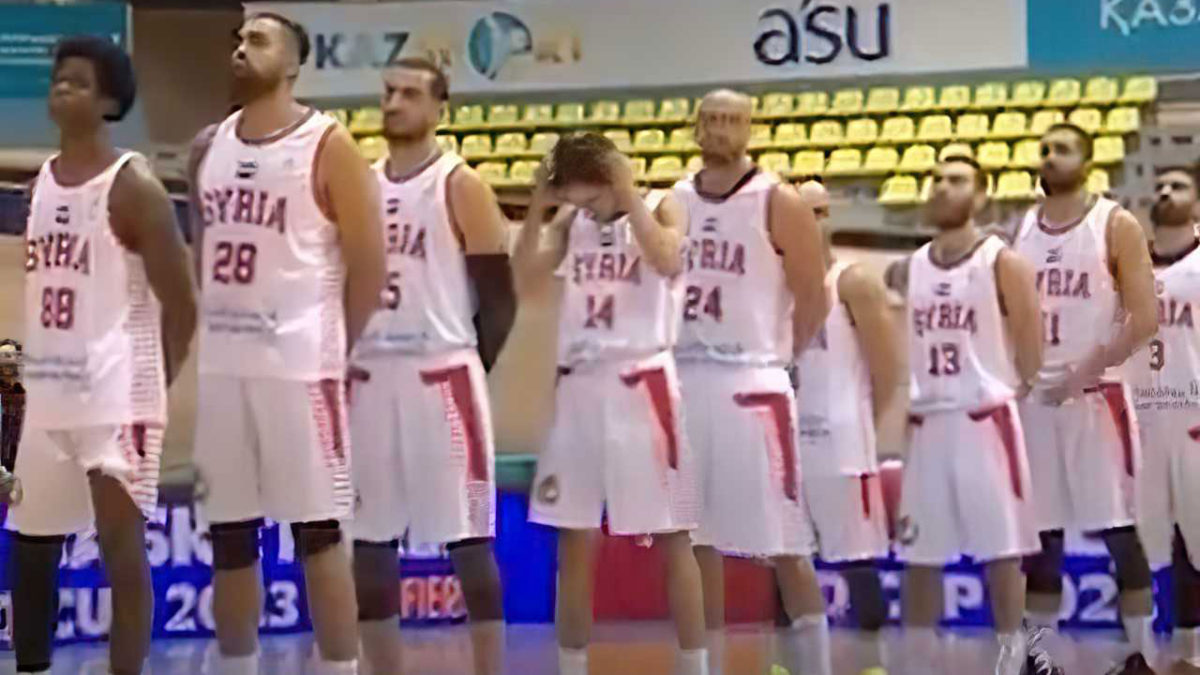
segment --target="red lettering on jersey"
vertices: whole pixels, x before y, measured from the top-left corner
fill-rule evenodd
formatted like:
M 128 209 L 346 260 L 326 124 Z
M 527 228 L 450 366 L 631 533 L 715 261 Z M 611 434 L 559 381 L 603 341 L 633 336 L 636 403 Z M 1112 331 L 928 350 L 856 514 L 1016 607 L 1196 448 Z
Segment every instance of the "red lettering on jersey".
M 687 261 L 689 270 L 693 269 L 698 265 L 701 269 L 725 272 L 740 276 L 745 274 L 745 249 L 742 244 L 725 240 L 719 240 L 708 238 L 703 238 L 695 241 L 689 248 Z
M 215 222 L 226 224 L 242 224 L 260 226 L 275 230 L 281 234 L 286 230 L 287 199 L 282 196 L 274 198 L 266 191 L 254 191 L 247 188 L 239 187 L 211 190 L 202 195 L 203 206 L 202 215 L 205 225 L 209 225 Z M 230 214 L 230 203 L 234 206 Z
M 1077 277 L 1075 269 L 1047 268 L 1037 272 L 1036 285 L 1039 291 L 1043 293 L 1045 297 L 1066 297 L 1091 299 L 1089 272 L 1079 272 Z
M 90 251 L 89 240 L 71 232 L 50 232 L 35 239 L 27 240 L 25 268 L 28 273 L 41 269 L 70 269 L 85 275 L 90 274 Z
M 1180 302 L 1173 298 L 1159 297 L 1158 302 L 1159 325 L 1166 327 L 1179 327 L 1194 328 L 1191 304 L 1187 302 Z
M 387 223 L 386 251 L 387 255 L 406 255 L 421 259 L 426 259 L 426 228 L 419 228 L 414 235 L 412 224 L 405 223 L 402 228 L 398 222 Z
M 38 263 L 37 244 L 31 239 L 26 239 L 26 250 L 25 271 L 27 272 L 35 270 Z
M 236 207 L 233 217 L 233 221 L 237 223 L 248 224 L 255 224 L 255 220 L 253 210 L 255 194 L 251 191 L 245 188 L 238 188 L 236 199 Z
M 90 275 L 90 240 L 84 239 L 80 247 L 75 261 L 73 266 L 75 270 L 85 275 Z
M 619 281 L 640 284 L 640 256 L 628 256 L 624 253 L 597 252 L 583 252 L 575 254 L 573 266 L 573 282 L 579 284 L 588 281 Z
M 974 335 L 977 331 L 977 321 L 974 308 L 966 306 L 960 303 L 935 303 L 927 307 L 913 309 L 913 329 L 918 337 L 922 337 L 926 332 L 934 330 L 943 330 L 964 331 Z

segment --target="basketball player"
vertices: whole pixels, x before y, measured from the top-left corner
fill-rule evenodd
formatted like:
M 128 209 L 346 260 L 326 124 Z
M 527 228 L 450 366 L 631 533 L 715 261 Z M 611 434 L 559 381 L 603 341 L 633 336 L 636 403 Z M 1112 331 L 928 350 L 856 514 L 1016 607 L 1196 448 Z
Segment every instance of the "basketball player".
M 56 45 L 48 110 L 60 133 L 60 151 L 43 165 L 34 188 L 27 230 L 25 310 L 27 403 L 25 431 L 15 469 L 24 497 L 12 508 L 10 525 L 16 530 L 11 555 L 14 644 L 18 672 L 50 673 L 51 646 L 58 619 L 58 568 L 65 536 L 95 526 L 106 576 L 113 590 L 108 672 L 123 675 L 141 674 L 150 647 L 153 607 L 150 571 L 146 557 L 145 520 L 155 509 L 169 386 L 185 361 L 195 326 L 195 299 L 187 254 L 168 195 L 143 156 L 112 146 L 107 123 L 122 120 L 133 105 L 136 86 L 130 58 L 117 46 L 102 37 L 72 37 Z
M 1031 267 L 995 236 L 983 234 L 973 220 L 986 198 L 986 177 L 972 158 L 958 156 L 945 159 L 937 166 L 927 214 L 938 235 L 910 258 L 907 274 L 909 364 L 911 372 L 910 443 L 904 471 L 899 526 L 900 556 L 907 565 L 902 591 L 903 621 L 911 649 L 909 672 L 943 672 L 935 632 L 942 608 L 942 567 L 965 554 L 984 564 L 995 629 L 1001 646 L 996 675 L 1019 675 L 1026 661 L 1026 639 L 1021 627 L 1024 593 L 1021 557 L 1037 550 L 1028 468 L 1015 399 L 1027 390 L 1041 363 L 1042 345 L 1035 280 Z
M 1056 627 L 1061 601 L 1061 569 L 1064 546 L 1063 528 L 1071 527 L 1102 537 L 1115 563 L 1122 619 L 1134 650 L 1153 662 L 1151 568 L 1133 526 L 1134 477 L 1139 463 L 1136 424 L 1124 384 L 1113 370 L 1156 333 L 1157 316 L 1152 267 L 1143 230 L 1134 217 L 1111 200 L 1087 194 L 1084 183 L 1090 166 L 1091 140 L 1085 131 L 1067 123 L 1051 127 L 1041 138 L 1041 179 L 1047 196 L 1043 204 L 1028 210 L 1013 245 L 1036 269 L 1044 325 L 1045 359 L 1029 397 L 1020 404 L 1033 478 L 1033 492 L 1042 551 L 1026 561 L 1028 618 L 1034 626 Z
M 887 605 L 876 561 L 888 557 L 887 523 L 876 450 L 876 430 L 901 380 L 900 338 L 894 327 L 883 281 L 863 267 L 833 259 L 828 227 L 824 231 L 824 261 L 827 268 L 826 285 L 831 310 L 825 324 L 799 358 L 797 400 L 803 485 L 824 562 L 840 564 L 861 633 L 856 650 L 863 675 L 882 675 L 884 666 L 881 630 L 887 618 Z M 823 227 L 830 214 L 829 194 L 822 184 L 809 180 L 798 189 Z
M 1175 625 L 1181 663 L 1200 669 L 1200 553 L 1200 453 L 1196 444 L 1200 439 L 1200 336 L 1197 332 L 1195 311 L 1200 308 L 1200 243 L 1196 232 L 1197 181 L 1193 170 L 1175 167 L 1160 171 L 1156 180 L 1156 201 L 1151 211 L 1155 235 L 1150 251 L 1155 270 L 1159 334 L 1129 362 L 1126 368 L 1136 407 L 1144 455 L 1139 481 L 1138 528 L 1150 562 L 1157 568 L 1172 563 Z
M 434 133 L 448 97 L 448 80 L 431 61 L 407 58 L 384 72 L 383 114 L 390 155 L 375 165 L 384 205 L 385 247 L 389 269 L 382 310 L 376 313 L 357 346 L 355 362 L 366 378 L 352 384 L 350 419 L 356 454 L 354 477 L 360 503 L 352 528 L 355 539 L 354 563 L 364 655 L 374 673 L 400 673 L 399 652 L 400 577 L 397 568 L 397 544 L 407 530 L 411 542 L 447 543 L 461 586 L 471 622 L 476 674 L 500 673 L 503 662 L 503 605 L 499 574 L 491 548 L 495 530 L 494 452 L 484 368 L 490 367 L 511 325 L 514 306 L 504 220 L 490 186 L 457 155 L 440 153 Z M 481 332 L 474 327 L 477 297 Z
M 697 521 L 693 461 L 681 427 L 679 391 L 673 353 L 680 312 L 684 215 L 673 194 L 657 192 L 642 200 L 628 162 L 607 138 L 591 132 L 563 136 L 542 165 L 529 213 L 514 252 L 515 283 L 520 298 L 553 279 L 563 286 L 558 328 L 558 378 L 554 421 L 538 464 L 530 508 L 530 520 L 560 529 L 557 623 L 561 675 L 585 675 L 592 620 L 593 563 L 596 531 L 606 510 L 609 533 L 650 538 L 666 559 L 668 595 L 680 645 L 676 673 L 691 675 L 707 673 L 701 582 L 688 535 Z M 542 217 L 548 205 L 565 202 L 547 226 Z M 549 246 L 539 246 L 545 227 Z
M 198 403 L 195 463 L 208 491 L 203 505 L 213 540 L 214 608 L 221 674 L 257 673 L 257 633 L 262 604 L 258 564 L 258 533 L 265 517 L 291 524 L 304 571 L 322 673 L 356 673 L 358 648 L 357 611 L 351 565 L 338 522 L 351 516 L 353 504 L 344 387 L 346 356 L 378 306 L 385 275 L 377 184 L 347 131 L 330 118 L 297 103 L 290 92 L 310 45 L 305 29 L 275 14 L 252 14 L 243 23 L 231 66 L 244 108 L 221 123 L 195 163 L 194 188 L 202 218 L 197 239 L 201 278 Z
M 794 394 L 787 369 L 796 355 L 795 345 L 808 343 L 826 315 L 820 235 L 810 210 L 791 187 L 781 184 L 776 176 L 761 171 L 747 155 L 752 109 L 749 97 L 729 90 L 709 92 L 698 108 L 696 138 L 702 150 L 703 170 L 675 185 L 675 193 L 687 211 L 689 243 L 682 334 L 677 348 L 689 438 L 696 456 L 702 499 L 700 525 L 693 540 L 705 587 L 705 612 L 712 655 L 711 671 L 722 672 L 724 613 L 723 554 L 772 559 L 790 625 L 782 640 L 784 664 L 792 673 L 831 674 L 828 624 L 825 607 L 810 556 L 814 550 L 813 534 L 801 488 L 797 449 Z

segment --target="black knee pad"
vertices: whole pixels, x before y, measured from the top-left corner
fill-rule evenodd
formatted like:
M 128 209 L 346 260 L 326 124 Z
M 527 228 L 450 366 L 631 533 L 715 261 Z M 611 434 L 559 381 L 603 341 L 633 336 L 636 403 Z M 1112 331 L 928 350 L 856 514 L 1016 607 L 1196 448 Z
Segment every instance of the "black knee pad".
M 238 570 L 257 564 L 259 557 L 259 531 L 264 521 L 260 519 L 210 525 L 210 534 L 213 545 L 213 570 Z
M 339 544 L 343 538 L 338 521 L 334 520 L 326 520 L 301 523 L 293 523 L 291 527 L 298 557 L 303 561 L 309 557 L 320 553 Z
M 1123 527 L 1105 531 L 1102 536 L 1116 568 L 1116 577 L 1118 589 L 1122 591 L 1133 591 L 1152 589 L 1152 576 L 1147 557 L 1134 527 Z
M 1062 567 L 1065 545 L 1065 536 L 1063 530 L 1051 530 L 1039 533 L 1042 551 L 1024 559 L 1022 567 L 1027 579 L 1027 590 L 1032 593 L 1055 595 L 1061 594 L 1063 589 L 1062 576 Z
M 870 560 L 850 565 L 843 569 L 843 575 L 848 584 L 851 608 L 857 620 L 859 628 L 864 631 L 873 632 L 881 630 L 887 620 L 887 604 L 883 591 L 882 584 L 876 564 Z
M 401 606 L 399 594 L 400 585 L 397 549 L 400 541 L 374 542 L 355 540 L 354 545 L 354 570 L 358 603 L 359 621 L 381 621 L 395 618 L 400 614 Z
M 1178 526 L 1175 529 L 1172 563 L 1173 595 L 1175 614 L 1176 627 L 1189 629 L 1200 628 L 1200 571 L 1191 564 L 1187 547 Z
M 503 597 L 499 575 L 491 545 L 492 540 L 488 538 L 474 538 L 453 543 L 447 547 L 453 561 L 471 621 L 500 621 L 504 619 Z

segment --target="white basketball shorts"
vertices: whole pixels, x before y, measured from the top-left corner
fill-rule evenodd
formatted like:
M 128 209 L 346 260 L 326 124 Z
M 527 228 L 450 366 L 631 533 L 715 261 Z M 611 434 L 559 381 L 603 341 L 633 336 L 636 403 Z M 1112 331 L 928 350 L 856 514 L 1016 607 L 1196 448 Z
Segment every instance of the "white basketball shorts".
M 312 381 L 251 378 L 201 373 L 198 383 L 196 433 L 194 459 L 199 475 L 203 512 L 210 523 L 235 523 L 267 517 L 280 522 L 297 523 L 348 519 L 352 513 L 354 498 L 350 472 L 350 442 L 345 403 L 345 384 L 340 378 Z
M 889 550 L 886 506 L 883 495 L 879 473 L 846 476 L 838 475 L 815 475 L 805 471 L 803 487 L 814 525 L 821 559 L 830 563 L 847 563 L 887 558 Z
M 1173 532 L 1176 524 L 1182 532 L 1193 566 L 1200 567 L 1200 412 L 1194 409 L 1175 410 L 1142 410 L 1138 413 L 1143 459 L 1138 478 L 1137 526 L 1151 564 L 1157 568 L 1171 564 Z
M 984 410 L 939 412 L 910 416 L 911 439 L 903 474 L 900 518 L 896 527 L 900 558 L 910 564 L 940 566 L 968 555 L 981 562 L 1023 556 L 1037 552 L 1041 548 L 1034 523 L 1029 469 L 1022 436 L 1022 424 L 1015 403 L 1009 402 Z
M 585 363 L 560 374 L 556 389 L 556 409 L 547 444 L 539 458 L 530 506 L 530 521 L 565 529 L 598 529 L 606 508 L 610 534 L 635 535 L 694 530 L 698 512 L 693 459 L 681 423 L 679 386 L 672 353 L 664 352 L 646 358 Z
M 1076 399 L 1054 407 L 1035 400 L 1036 393 L 1023 401 L 1020 407 L 1032 473 L 1037 527 L 1042 531 L 1069 528 L 1092 532 L 1133 525 L 1135 506 L 1135 477 L 1140 464 L 1140 451 L 1136 420 L 1126 387 L 1120 383 L 1103 383 Z
M 700 523 L 692 538 L 697 545 L 712 546 L 729 555 L 755 557 L 790 555 L 810 556 L 815 550 L 815 541 L 803 491 L 797 447 L 794 394 L 787 372 L 780 368 L 743 367 L 717 363 L 689 362 L 680 365 L 687 436 L 696 458 L 697 482 L 701 502 Z
M 58 430 L 26 428 L 21 440 L 14 473 L 20 481 L 23 495 L 21 502 L 11 508 L 8 527 L 29 536 L 57 536 L 87 531 L 95 523 L 87 473 L 96 470 L 119 481 L 145 516 L 150 518 L 156 509 L 164 431 L 162 423 L 126 425 L 111 425 Z
M 371 359 L 357 364 L 369 373 L 369 381 L 352 383 L 350 391 L 350 426 L 355 450 L 354 479 L 359 501 L 351 529 L 356 540 L 384 542 L 402 537 L 407 532 L 412 543 L 451 543 L 466 539 L 494 536 L 496 507 L 493 436 L 485 373 L 477 351 L 470 349 L 430 355 L 406 355 Z

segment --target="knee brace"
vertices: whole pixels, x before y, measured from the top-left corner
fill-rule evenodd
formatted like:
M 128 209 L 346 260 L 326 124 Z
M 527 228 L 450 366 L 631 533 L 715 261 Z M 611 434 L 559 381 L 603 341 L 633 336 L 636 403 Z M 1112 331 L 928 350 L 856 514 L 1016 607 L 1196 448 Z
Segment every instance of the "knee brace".
M 210 525 L 210 533 L 213 545 L 213 570 L 231 571 L 245 568 L 256 564 L 259 558 L 259 545 L 258 538 L 259 530 L 263 523 L 262 519 Z
M 298 555 L 302 562 L 309 557 L 320 553 L 339 544 L 343 538 L 338 521 L 334 520 L 326 520 L 302 523 L 293 523 L 291 527 Z
M 32 536 L 16 533 L 13 538 L 13 547 L 10 554 L 12 589 L 12 641 L 16 657 L 18 672 L 40 672 L 50 670 L 52 646 L 58 616 L 58 565 L 65 540 L 65 536 Z
M 456 573 L 459 579 L 470 620 L 474 622 L 500 621 L 504 619 L 503 599 L 499 574 L 491 546 L 491 538 L 476 538 L 456 542 L 448 547 Z
M 1173 550 L 1172 571 L 1176 626 L 1189 629 L 1200 628 L 1200 571 L 1191 565 L 1188 550 L 1180 530 L 1176 526 Z
M 1051 530 L 1039 533 L 1042 551 L 1024 559 L 1022 567 L 1027 579 L 1027 590 L 1032 593 L 1055 595 L 1061 594 L 1063 589 L 1062 578 L 1062 567 L 1065 544 L 1065 538 L 1063 530 Z
M 865 561 L 850 565 L 843 570 L 843 574 L 848 584 L 851 608 L 856 617 L 860 629 L 869 632 L 879 631 L 887 621 L 887 604 L 878 570 L 874 562 Z
M 1103 536 L 1107 548 L 1116 568 L 1117 588 L 1122 591 L 1133 591 L 1146 590 L 1152 588 L 1152 575 L 1147 558 L 1138 535 L 1133 527 L 1123 527 L 1106 531 Z
M 357 540 L 354 544 L 354 554 L 353 565 L 360 623 L 388 620 L 397 617 L 401 612 L 399 566 L 397 552 L 399 541 L 373 542 Z

